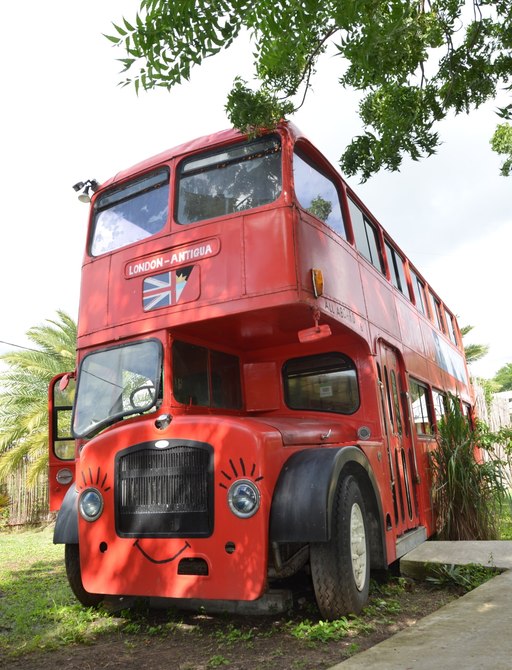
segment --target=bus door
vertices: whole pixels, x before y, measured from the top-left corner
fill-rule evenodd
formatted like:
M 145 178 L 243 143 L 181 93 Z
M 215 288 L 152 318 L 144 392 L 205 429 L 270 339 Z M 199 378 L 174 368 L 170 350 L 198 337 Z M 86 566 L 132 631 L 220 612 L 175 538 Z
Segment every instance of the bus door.
M 379 349 L 379 379 L 381 390 L 390 465 L 392 491 L 394 498 L 394 506 L 395 524 L 398 536 L 419 525 L 417 494 L 416 488 L 418 481 L 413 440 L 410 428 L 408 409 L 404 402 L 407 396 L 404 392 L 405 377 L 401 365 L 401 358 L 395 350 L 381 341 Z
M 65 495 L 75 479 L 75 441 L 72 435 L 71 420 L 75 389 L 74 373 L 62 373 L 52 379 L 49 386 L 49 494 L 50 512 L 59 510 Z

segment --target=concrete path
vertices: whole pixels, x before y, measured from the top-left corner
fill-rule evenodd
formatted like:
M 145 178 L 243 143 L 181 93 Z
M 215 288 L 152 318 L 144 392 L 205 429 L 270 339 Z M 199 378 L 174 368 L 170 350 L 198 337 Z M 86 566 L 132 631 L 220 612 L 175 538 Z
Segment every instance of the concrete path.
M 507 571 L 421 620 L 416 624 L 379 644 L 335 666 L 329 670 L 359 670 L 363 668 L 379 670 L 512 670 L 512 570 L 512 541 L 496 542 L 426 542 L 403 558 L 400 563 L 402 573 L 410 576 L 421 575 L 426 565 L 434 563 L 462 565 L 473 563 L 499 568 Z

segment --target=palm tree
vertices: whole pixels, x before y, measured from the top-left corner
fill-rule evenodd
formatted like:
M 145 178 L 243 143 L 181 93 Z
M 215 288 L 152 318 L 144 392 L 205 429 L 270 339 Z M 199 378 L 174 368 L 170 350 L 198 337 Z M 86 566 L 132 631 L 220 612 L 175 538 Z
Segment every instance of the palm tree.
M 489 350 L 489 345 L 479 344 L 477 343 L 475 344 L 464 345 L 464 350 L 467 363 L 475 362 L 486 356 Z M 463 337 L 473 330 L 474 326 L 467 325 L 460 328 L 462 337 Z
M 23 465 L 27 465 L 27 486 L 34 486 L 39 475 L 47 471 L 48 459 L 48 385 L 53 376 L 75 368 L 77 326 L 71 317 L 62 311 L 58 311 L 58 320 L 47 320 L 45 325 L 32 327 L 27 333 L 27 337 L 36 346 L 32 349 L 22 349 L 4 354 L 0 358 L 8 366 L 6 371 L 0 374 L 0 481 L 4 480 L 8 475 L 16 472 Z

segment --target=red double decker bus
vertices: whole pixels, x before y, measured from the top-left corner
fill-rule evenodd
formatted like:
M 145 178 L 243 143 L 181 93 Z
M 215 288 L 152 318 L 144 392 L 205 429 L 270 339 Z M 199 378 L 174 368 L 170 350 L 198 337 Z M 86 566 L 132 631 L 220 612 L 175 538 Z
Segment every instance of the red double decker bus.
M 82 276 L 77 371 L 54 379 L 50 388 L 50 485 L 52 510 L 59 510 L 53 541 L 65 544 L 66 572 L 75 595 L 85 606 L 97 603 L 106 595 L 246 601 L 262 598 L 274 578 L 291 575 L 309 565 L 319 609 L 325 618 L 359 611 L 367 600 L 370 569 L 384 569 L 434 532 L 428 457 L 448 393 L 456 395 L 470 412 L 472 398 L 459 330 L 453 314 L 322 154 L 292 125 L 284 124 L 255 140 L 231 130 L 205 137 L 165 152 L 115 176 L 93 192 Z

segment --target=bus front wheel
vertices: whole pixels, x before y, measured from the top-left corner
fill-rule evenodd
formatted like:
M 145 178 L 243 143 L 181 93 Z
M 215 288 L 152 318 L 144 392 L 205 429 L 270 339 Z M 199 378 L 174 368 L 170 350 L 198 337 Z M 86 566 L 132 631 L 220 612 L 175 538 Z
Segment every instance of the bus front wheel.
M 103 595 L 90 593 L 85 590 L 82 582 L 79 551 L 79 544 L 65 544 L 65 564 L 68 581 L 72 591 L 79 602 L 86 607 L 95 607 L 104 599 Z
M 370 563 L 368 531 L 364 501 L 356 479 L 350 475 L 341 479 L 337 485 L 331 518 L 330 540 L 328 542 L 314 543 L 310 545 L 310 557 L 311 571 L 315 595 L 320 612 L 327 619 L 336 619 L 348 613 L 358 614 L 367 602 L 369 589 Z

